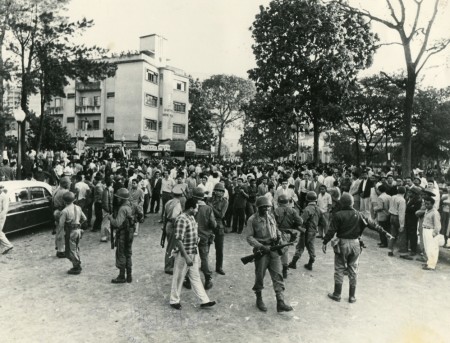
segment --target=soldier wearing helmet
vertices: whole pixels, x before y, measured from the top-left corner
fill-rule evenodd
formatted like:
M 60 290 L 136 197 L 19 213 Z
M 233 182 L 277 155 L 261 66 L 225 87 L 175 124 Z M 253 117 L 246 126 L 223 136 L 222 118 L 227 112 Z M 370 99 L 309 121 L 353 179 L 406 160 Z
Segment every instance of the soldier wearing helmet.
M 225 231 L 224 218 L 228 208 L 228 201 L 224 197 L 225 191 L 225 187 L 223 183 L 219 182 L 214 186 L 213 195 L 209 203 L 209 204 L 213 210 L 214 216 L 217 223 L 216 228 L 214 232 L 215 236 L 214 240 L 216 255 L 216 271 L 218 274 L 225 275 L 225 273 L 223 270 L 223 258 L 224 236 Z
M 116 231 L 115 237 L 116 255 L 116 266 L 119 270 L 119 276 L 111 281 L 113 283 L 132 283 L 132 246 L 134 235 L 134 214 L 129 199 L 130 195 L 128 190 L 125 188 L 120 188 L 114 195 L 118 200 L 119 209 L 115 218 L 111 215 L 107 216 L 111 224 L 111 229 Z M 125 277 L 125 269 L 127 273 L 126 280 Z
M 270 250 L 271 245 L 278 244 L 281 242 L 281 233 L 278 229 L 275 219 L 269 212 L 272 205 L 269 199 L 265 196 L 261 196 L 256 199 L 257 212 L 248 219 L 247 225 L 243 233 L 251 246 L 258 250 L 261 250 L 265 253 L 255 260 L 255 283 L 252 290 L 256 292 L 256 305 L 258 309 L 264 312 L 268 310 L 262 299 L 262 291 L 264 287 L 264 276 L 267 269 L 269 270 L 273 285 L 276 295 L 278 312 L 290 311 L 294 308 L 284 303 L 284 285 L 282 273 L 282 267 L 279 252 Z
M 277 224 L 282 236 L 282 240 L 285 242 L 295 241 L 297 235 L 291 231 L 293 230 L 297 230 L 302 232 L 306 232 L 301 226 L 303 222 L 298 213 L 298 212 L 288 206 L 289 201 L 288 198 L 285 194 L 279 195 L 278 202 L 279 206 L 275 209 L 274 213 Z M 287 279 L 288 263 L 289 256 L 288 251 L 288 247 L 286 247 L 282 250 L 283 254 L 281 260 L 283 268 L 283 278 Z
M 289 264 L 288 267 L 292 269 L 296 269 L 296 263 L 300 258 L 306 246 L 309 256 L 309 262 L 303 266 L 308 270 L 312 270 L 315 259 L 315 251 L 314 242 L 318 228 L 319 224 L 323 222 L 323 215 L 320 209 L 317 205 L 317 194 L 313 191 L 309 191 L 306 195 L 306 199 L 307 205 L 304 210 L 301 217 L 304 226 L 306 231 L 301 233 L 299 240 L 296 246 L 296 251 L 292 260 Z
M 82 231 L 81 226 L 87 219 L 80 206 L 74 204 L 75 196 L 72 192 L 64 192 L 63 199 L 66 205 L 66 206 L 61 212 L 59 220 L 59 226 L 64 228 L 65 234 L 65 256 L 72 262 L 73 266 L 68 272 L 70 274 L 77 275 L 82 271 L 79 250 L 79 242 L 82 236 Z
M 52 233 L 56 234 L 55 239 L 55 244 L 57 252 L 56 255 L 59 258 L 66 258 L 65 252 L 64 241 L 64 227 L 59 225 L 59 221 L 61 212 L 65 207 L 65 203 L 63 197 L 65 193 L 69 192 L 70 184 L 70 180 L 67 176 L 60 178 L 60 184 L 57 190 L 54 192 L 52 202 L 53 202 L 55 225 L 55 229 Z

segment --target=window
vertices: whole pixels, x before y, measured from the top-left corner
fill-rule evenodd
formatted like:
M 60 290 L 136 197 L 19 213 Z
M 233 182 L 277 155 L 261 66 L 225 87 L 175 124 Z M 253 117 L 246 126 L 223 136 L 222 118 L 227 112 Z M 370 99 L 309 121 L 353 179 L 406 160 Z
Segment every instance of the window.
M 25 188 L 21 188 L 23 189 L 17 189 L 9 193 L 10 195 L 10 202 L 12 203 L 24 201 L 28 200 L 28 190 Z
M 157 107 L 158 105 L 158 98 L 149 94 L 145 94 L 145 105 L 153 107 Z
M 67 96 L 68 99 L 72 99 L 75 98 L 75 93 L 68 93 Z
M 108 92 L 107 94 L 107 98 L 114 98 L 115 96 L 115 92 Z
M 177 80 L 175 80 L 175 85 L 174 89 L 185 92 L 186 90 L 186 82 L 181 81 Z
M 94 96 L 94 106 L 100 106 L 100 96 Z
M 159 99 L 160 106 L 164 105 L 163 104 L 163 99 L 161 96 Z
M 185 125 L 179 124 L 173 124 L 173 133 L 180 134 L 184 134 L 185 132 Z
M 100 121 L 98 120 L 93 120 L 93 129 L 95 130 L 99 130 L 100 128 Z
M 73 117 L 67 117 L 67 123 L 74 123 L 75 122 L 75 118 Z
M 176 112 L 185 113 L 186 108 L 186 104 L 177 102 L 175 102 L 173 103 L 174 107 L 174 111 Z
M 31 195 L 31 199 L 41 199 L 45 198 L 44 191 L 43 193 L 43 188 L 39 187 L 33 187 L 35 188 L 31 188 L 30 193 Z
M 107 123 L 114 123 L 114 117 L 107 117 L 106 120 Z
M 80 100 L 80 106 L 86 106 L 88 105 L 87 100 L 89 100 L 85 97 L 81 97 Z
M 156 131 L 157 127 L 157 121 L 155 120 L 148 119 L 144 119 L 144 130 L 147 130 Z
M 156 73 L 148 69 L 146 71 L 146 81 L 148 81 L 157 84 L 158 82 L 158 73 Z
M 61 107 L 61 98 L 56 98 L 55 101 L 55 107 Z

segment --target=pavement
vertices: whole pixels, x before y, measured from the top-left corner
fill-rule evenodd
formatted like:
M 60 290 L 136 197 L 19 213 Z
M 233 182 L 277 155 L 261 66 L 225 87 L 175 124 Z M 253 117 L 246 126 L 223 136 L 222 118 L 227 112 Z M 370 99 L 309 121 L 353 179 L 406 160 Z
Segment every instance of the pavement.
M 82 272 L 79 276 L 68 275 L 67 270 L 72 266 L 68 260 L 55 258 L 54 239 L 48 227 L 9 236 L 15 247 L 11 253 L 0 256 L 0 306 L 1 342 L 34 342 L 219 342 L 400 342 L 449 342 L 450 295 L 449 288 L 450 271 L 449 252 L 443 249 L 436 271 L 423 271 L 420 262 L 388 257 L 387 250 L 378 248 L 376 235 L 366 229 L 366 247 L 361 255 L 355 304 L 348 304 L 348 279 L 344 282 L 342 302 L 328 300 L 327 293 L 333 290 L 333 253 L 329 245 L 327 254 L 321 253 L 321 240 L 316 240 L 317 259 L 312 272 L 302 268 L 308 257 L 303 255 L 296 270 L 290 270 L 286 283 L 285 299 L 295 310 L 281 315 L 276 312 L 276 300 L 268 272 L 263 296 L 269 312 L 263 313 L 256 309 L 254 295 L 251 290 L 254 280 L 254 268 L 252 264 L 244 266 L 239 258 L 251 253 L 251 249 L 241 235 L 230 233 L 225 236 L 225 276 L 213 273 L 214 286 L 208 293 L 211 299 L 217 301 L 217 305 L 209 309 L 201 309 L 192 291 L 183 289 L 182 296 L 183 309 L 179 311 L 168 307 L 171 277 L 163 272 L 164 251 L 159 245 L 161 229 L 157 215 L 151 215 L 142 226 L 133 246 L 134 283 L 117 285 L 109 283 L 117 274 L 114 261 L 114 252 L 108 243 L 101 243 L 99 233 L 86 232 L 81 242 Z M 215 266 L 215 249 L 211 246 L 210 265 Z

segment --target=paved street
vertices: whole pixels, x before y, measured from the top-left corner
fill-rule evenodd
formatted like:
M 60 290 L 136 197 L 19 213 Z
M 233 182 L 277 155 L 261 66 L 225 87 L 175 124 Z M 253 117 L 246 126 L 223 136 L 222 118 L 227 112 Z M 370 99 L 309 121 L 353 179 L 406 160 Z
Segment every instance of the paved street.
M 301 258 L 301 269 L 290 270 L 286 285 L 286 299 L 295 309 L 292 313 L 277 315 L 275 296 L 268 276 L 263 296 L 269 309 L 266 314 L 256 310 L 254 294 L 251 290 L 253 283 L 253 265 L 243 266 L 239 258 L 250 253 L 251 249 L 239 235 L 227 234 L 226 242 L 225 276 L 214 274 L 214 287 L 207 293 L 219 304 L 208 310 L 200 309 L 192 292 L 183 288 L 182 299 L 183 311 L 172 310 L 168 305 L 171 277 L 163 273 L 163 251 L 159 246 L 160 226 L 155 215 L 148 218 L 134 244 L 134 280 L 132 284 L 114 285 L 109 282 L 117 273 L 110 244 L 100 243 L 98 233 L 87 232 L 81 241 L 83 272 L 78 276 L 71 276 L 66 273 L 71 266 L 68 260 L 55 258 L 54 239 L 49 230 L 43 229 L 34 233 L 17 234 L 10 237 L 15 249 L 10 255 L 0 256 L 0 320 L 2 329 L 1 342 L 258 342 L 398 342 L 448 342 L 450 310 L 448 305 L 450 266 L 448 261 L 439 263 L 436 272 L 423 271 L 419 262 L 404 261 L 398 258 L 388 258 L 386 250 L 378 249 L 373 234 L 366 238 L 366 246 L 360 264 L 360 275 L 355 304 L 348 304 L 348 280 L 344 282 L 343 300 L 339 303 L 329 300 L 326 295 L 333 288 L 333 256 L 331 247 L 325 256 L 320 250 L 320 241 L 316 242 L 318 258 L 312 273 L 302 268 L 306 258 Z M 214 265 L 214 248 L 210 263 Z

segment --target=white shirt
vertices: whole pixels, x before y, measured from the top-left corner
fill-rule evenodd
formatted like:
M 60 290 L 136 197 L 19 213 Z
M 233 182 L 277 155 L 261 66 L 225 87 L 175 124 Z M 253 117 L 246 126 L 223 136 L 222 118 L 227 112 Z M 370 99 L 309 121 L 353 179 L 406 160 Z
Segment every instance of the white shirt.
M 332 199 L 330 194 L 329 193 L 325 193 L 323 196 L 320 192 L 318 195 L 318 197 L 317 204 L 322 213 L 324 213 L 328 212 L 328 209 L 331 208 L 332 203 Z
M 83 183 L 82 181 L 75 184 L 75 189 L 78 190 L 78 195 L 77 199 L 79 200 L 84 199 L 86 198 L 86 194 L 90 189 L 88 185 L 84 182 Z

